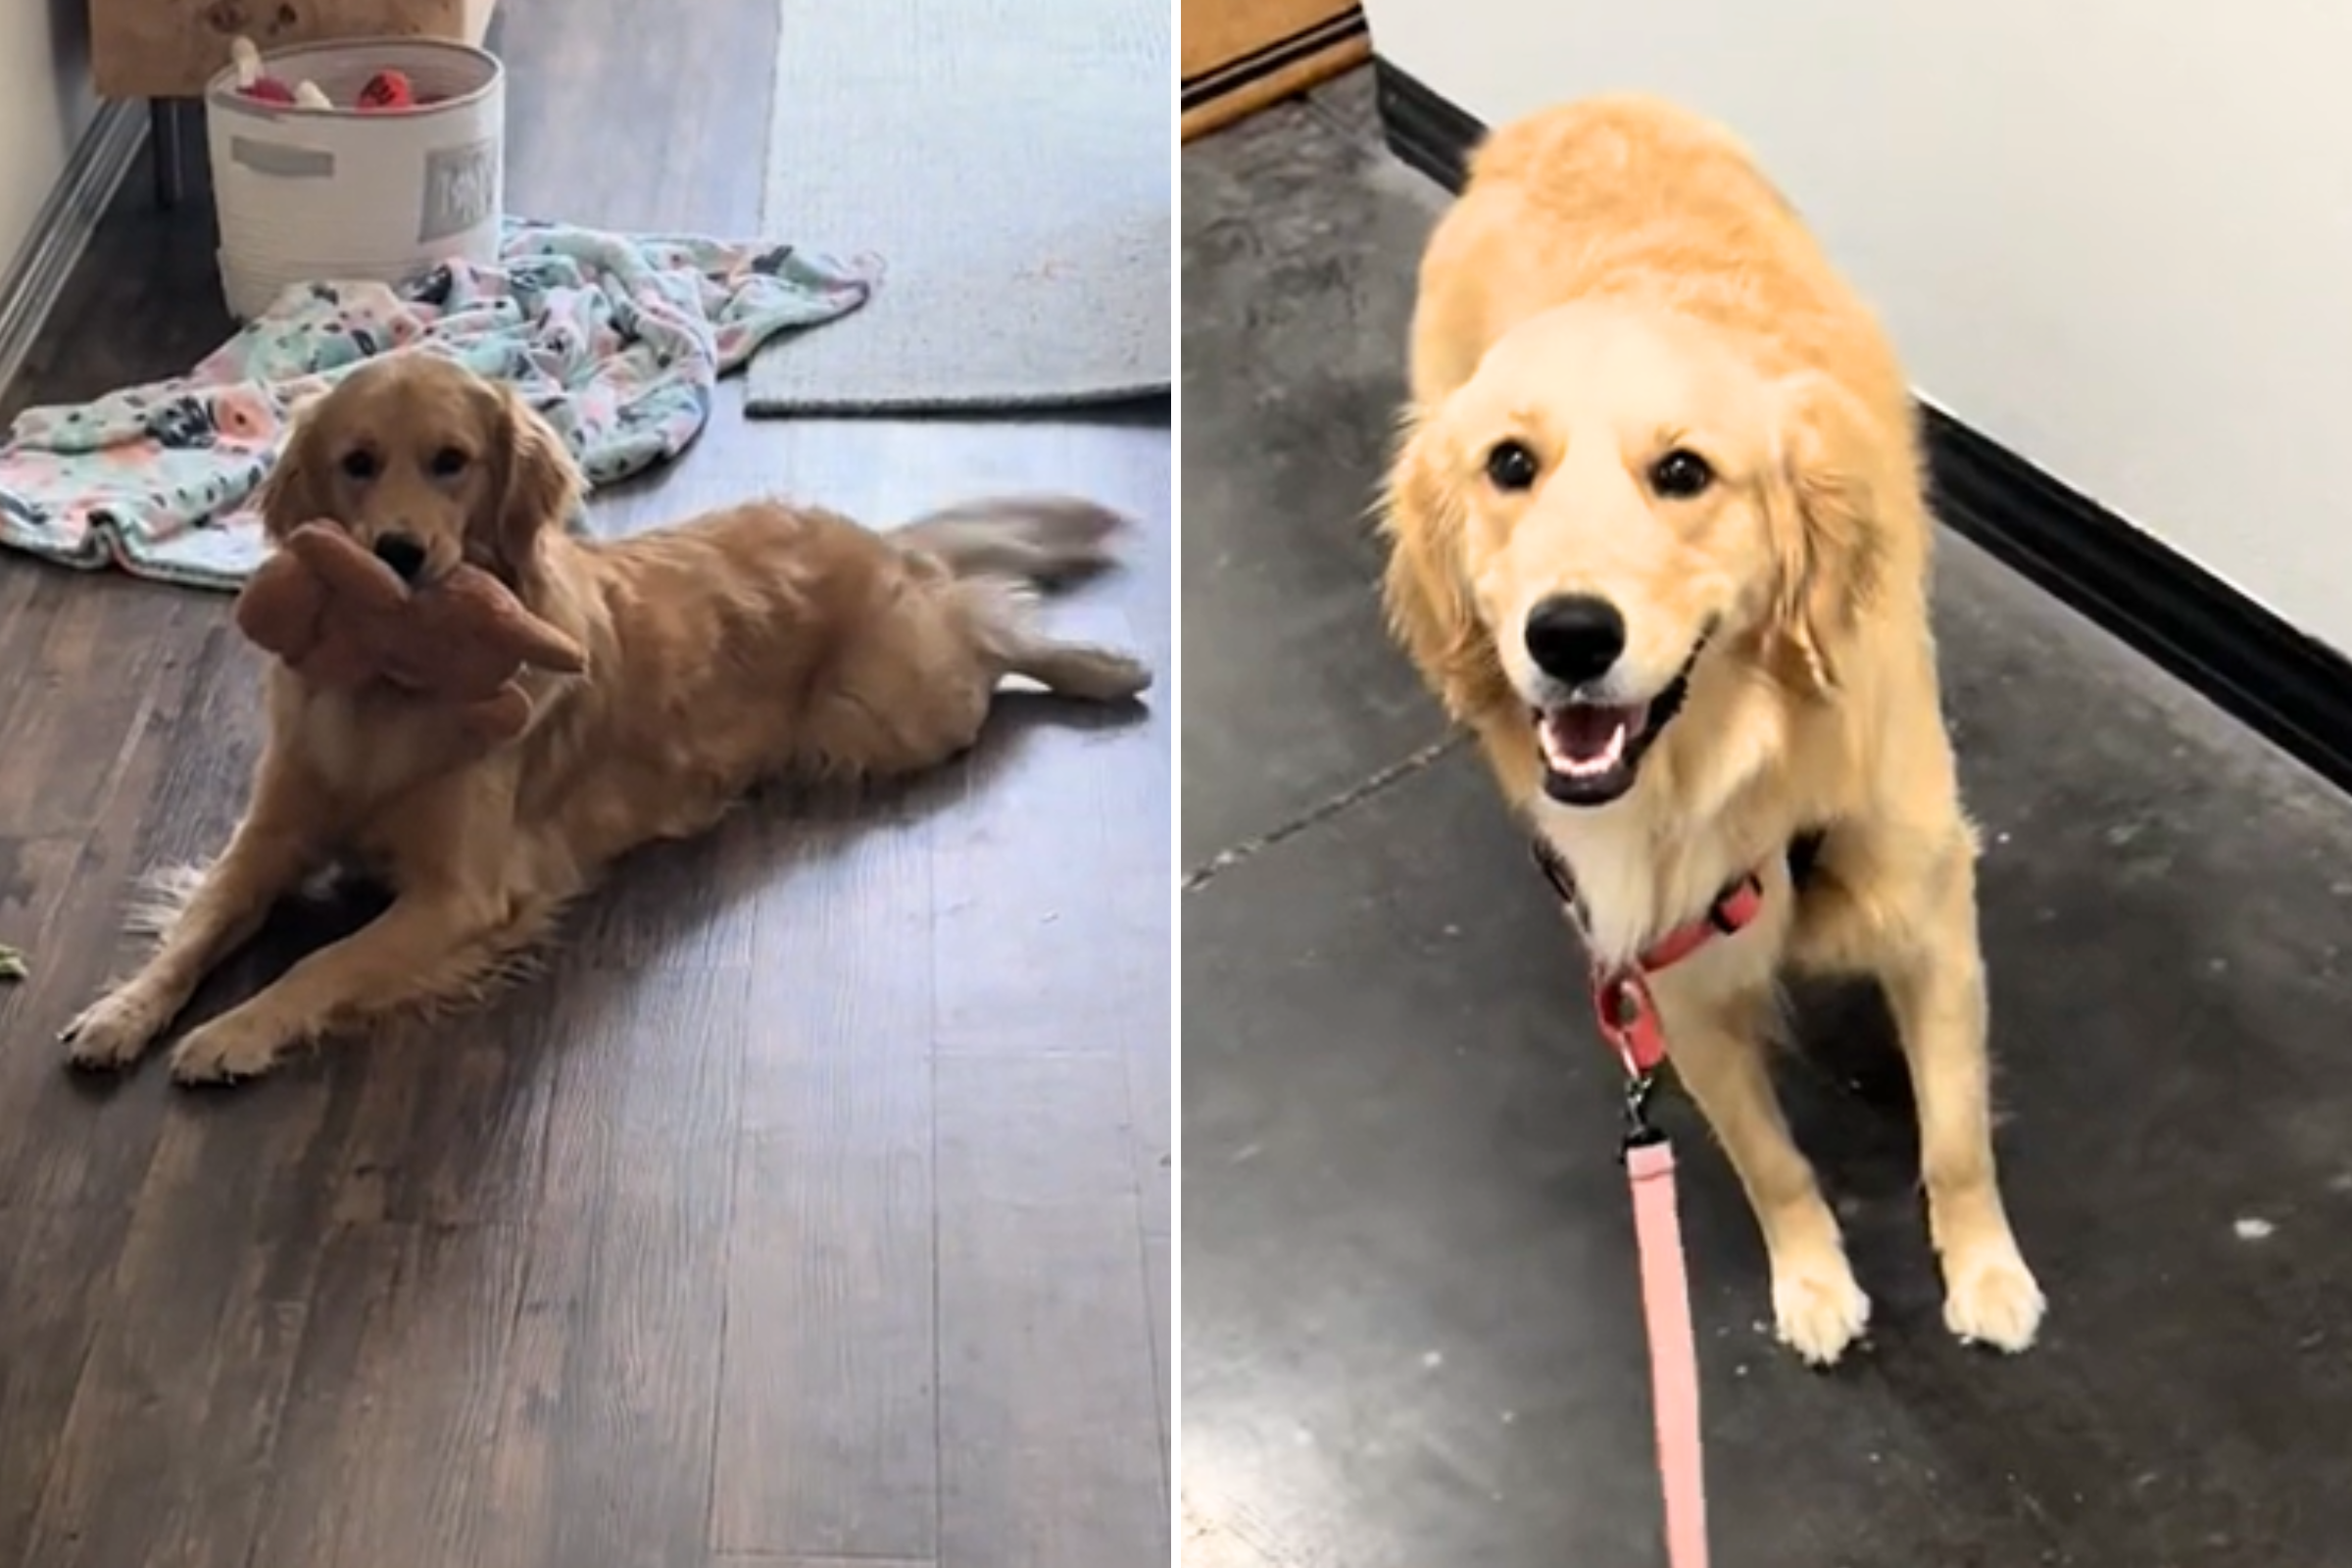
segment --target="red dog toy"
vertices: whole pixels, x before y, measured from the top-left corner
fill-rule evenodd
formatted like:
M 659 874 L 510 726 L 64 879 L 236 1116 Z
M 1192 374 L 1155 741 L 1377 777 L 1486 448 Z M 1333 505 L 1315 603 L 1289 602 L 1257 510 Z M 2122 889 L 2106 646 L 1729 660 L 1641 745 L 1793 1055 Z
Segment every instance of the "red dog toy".
M 406 110 L 416 106 L 417 100 L 411 82 L 404 73 L 396 69 L 385 69 L 371 75 L 360 90 L 356 106 L 363 111 L 376 112 Z

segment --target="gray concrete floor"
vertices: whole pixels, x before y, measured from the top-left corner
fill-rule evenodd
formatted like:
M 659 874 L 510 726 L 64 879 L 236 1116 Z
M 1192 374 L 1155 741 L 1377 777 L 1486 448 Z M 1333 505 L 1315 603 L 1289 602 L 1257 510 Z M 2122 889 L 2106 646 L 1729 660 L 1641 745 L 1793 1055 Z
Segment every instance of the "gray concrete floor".
M 1642 1334 L 1624 1192 L 1613 1158 L 1613 1068 L 1588 1025 L 1574 954 L 1475 758 L 1456 746 L 1378 626 L 1364 515 L 1397 397 L 1412 267 L 1441 196 L 1381 152 L 1360 77 L 1192 146 L 1183 156 L 1183 649 L 1184 950 L 1182 1449 L 1190 1527 L 1220 1535 L 1231 1561 L 1370 1568 L 1652 1568 L 1659 1560 Z M 1983 889 L 2011 1212 L 2054 1306 L 2040 1348 L 2008 1362 L 1949 1343 L 1913 1186 L 1914 1148 L 1900 1059 L 1870 998 L 1814 998 L 1784 1094 L 1837 1201 L 1876 1314 L 1872 1345 L 1834 1375 L 1807 1374 L 1772 1343 L 1762 1249 L 1729 1170 L 1679 1104 L 1719 1568 L 2337 1563 L 2352 1527 L 2352 803 L 1959 539 L 1946 540 L 1936 600 L 1949 704 L 1971 804 L 1987 830 Z

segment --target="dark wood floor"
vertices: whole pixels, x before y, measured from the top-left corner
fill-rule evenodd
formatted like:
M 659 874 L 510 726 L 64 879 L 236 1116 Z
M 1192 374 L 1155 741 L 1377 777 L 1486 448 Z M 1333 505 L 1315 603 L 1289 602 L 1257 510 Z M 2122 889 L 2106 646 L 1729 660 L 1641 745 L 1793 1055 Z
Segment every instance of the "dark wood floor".
M 582 914 L 548 976 L 463 1021 L 399 1030 L 225 1097 L 178 1093 L 152 1069 L 108 1092 L 70 1080 L 51 1036 L 125 955 L 115 922 L 134 873 L 208 851 L 228 828 L 255 746 L 254 657 L 227 632 L 224 599 L 0 559 L 0 940 L 28 950 L 34 978 L 0 992 L 0 1560 L 41 1568 L 783 1567 L 943 1563 L 957 1568 L 1120 1568 L 1166 1561 L 1170 1076 L 1168 1020 L 1170 749 L 1164 687 L 1149 719 L 1088 726 L 1034 709 L 1013 712 L 968 765 L 885 800 L 761 802 L 707 842 L 640 857 Z M 647 31 L 629 0 L 507 0 L 511 206 L 597 224 L 741 233 L 757 229 L 772 0 L 700 0 L 693 22 Z M 1165 408 L 1094 423 L 745 422 L 732 386 L 703 442 L 660 478 L 598 500 L 596 526 L 626 531 L 757 491 L 785 489 L 888 521 L 949 497 L 1008 485 L 1079 487 L 1143 518 L 1134 568 L 1062 607 L 1066 623 L 1136 640 L 1164 670 L 1170 649 L 1170 448 Z M 157 216 L 136 174 L 8 409 L 181 370 L 222 335 L 202 211 Z

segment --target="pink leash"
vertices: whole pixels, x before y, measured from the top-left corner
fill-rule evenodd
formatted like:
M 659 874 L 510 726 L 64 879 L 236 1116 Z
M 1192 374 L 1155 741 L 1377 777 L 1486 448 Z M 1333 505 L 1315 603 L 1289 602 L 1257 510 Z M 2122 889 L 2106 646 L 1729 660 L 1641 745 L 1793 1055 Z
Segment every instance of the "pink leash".
M 1648 1119 L 1648 1102 L 1668 1046 L 1646 976 L 1687 957 L 1713 939 L 1737 933 L 1760 913 L 1763 893 L 1761 878 L 1750 874 L 1726 889 L 1702 916 L 1673 930 L 1624 969 L 1595 969 L 1592 992 L 1600 1032 L 1618 1055 L 1626 1072 L 1624 1157 L 1631 1189 L 1647 1338 L 1668 1568 L 1707 1568 L 1708 1550 L 1705 1518 L 1703 1448 L 1694 1328 L 1677 1204 L 1674 1156 L 1667 1137 Z M 1537 839 L 1538 862 L 1558 893 L 1573 925 L 1584 929 L 1580 903 L 1569 869 L 1545 841 Z
M 1671 1145 L 1660 1134 L 1655 1141 L 1627 1148 L 1626 1162 L 1632 1193 L 1649 1353 L 1659 1470 L 1663 1492 L 1666 1555 L 1670 1568 L 1705 1568 L 1708 1561 L 1699 1392 L 1693 1325 L 1676 1198 L 1675 1165 Z

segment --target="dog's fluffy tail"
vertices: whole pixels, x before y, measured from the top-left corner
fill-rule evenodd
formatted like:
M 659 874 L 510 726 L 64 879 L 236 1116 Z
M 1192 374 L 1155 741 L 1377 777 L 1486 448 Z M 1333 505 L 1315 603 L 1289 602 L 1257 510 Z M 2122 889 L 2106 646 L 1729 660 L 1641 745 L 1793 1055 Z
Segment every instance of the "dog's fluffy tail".
M 967 502 L 935 512 L 892 531 L 890 538 L 940 559 L 958 576 L 1018 578 L 1052 587 L 1102 570 L 1114 560 L 1109 541 L 1124 523 L 1118 514 L 1093 502 L 1065 496 L 1026 496 Z

